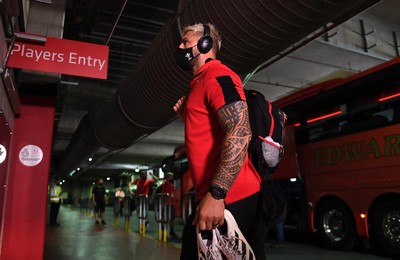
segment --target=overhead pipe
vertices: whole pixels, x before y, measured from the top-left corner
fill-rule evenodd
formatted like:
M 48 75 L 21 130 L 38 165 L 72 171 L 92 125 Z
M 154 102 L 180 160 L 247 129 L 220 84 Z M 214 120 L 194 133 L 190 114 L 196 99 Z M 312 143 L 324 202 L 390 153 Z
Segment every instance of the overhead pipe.
M 334 1 L 326 0 L 242 0 L 238 1 L 224 0 L 218 1 L 196 0 L 181 1 L 181 7 L 173 18 L 167 23 L 154 40 L 132 72 L 122 83 L 112 100 L 102 107 L 89 112 L 90 123 L 88 128 L 82 129 L 76 132 L 65 152 L 57 168 L 59 174 L 65 174 L 77 167 L 92 154 L 94 149 L 93 145 L 102 146 L 112 150 L 119 149 L 129 146 L 137 139 L 145 134 L 151 134 L 167 124 L 174 119 L 173 105 L 179 97 L 188 93 L 188 83 L 190 79 L 190 75 L 181 71 L 174 63 L 174 54 L 181 37 L 180 26 L 201 22 L 210 22 L 216 25 L 222 33 L 223 42 L 219 57 L 222 61 L 239 74 L 243 75 L 252 71 L 265 61 L 270 59 L 315 31 L 330 22 L 338 24 L 380 1 L 378 0 L 338 0 Z M 86 144 L 89 134 L 91 143 Z

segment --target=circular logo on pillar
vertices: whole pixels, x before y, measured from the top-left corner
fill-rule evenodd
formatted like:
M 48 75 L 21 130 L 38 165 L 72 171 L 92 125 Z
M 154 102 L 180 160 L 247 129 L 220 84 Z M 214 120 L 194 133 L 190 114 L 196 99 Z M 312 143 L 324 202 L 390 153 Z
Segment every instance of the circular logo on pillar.
M 4 146 L 0 144 L 0 164 L 4 162 L 3 161 L 6 159 L 7 152 Z
M 35 145 L 27 145 L 21 149 L 19 154 L 19 158 L 22 164 L 23 164 L 26 166 L 35 166 L 40 163 L 43 157 L 43 153 L 40 147 L 39 147 Z

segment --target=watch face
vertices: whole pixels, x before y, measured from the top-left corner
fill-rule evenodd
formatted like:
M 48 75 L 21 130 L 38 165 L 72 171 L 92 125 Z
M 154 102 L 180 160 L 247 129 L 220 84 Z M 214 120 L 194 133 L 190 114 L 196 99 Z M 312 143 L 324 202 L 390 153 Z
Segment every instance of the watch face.
M 209 190 L 214 198 L 217 199 L 224 199 L 226 196 L 225 190 L 221 187 L 213 186 L 211 186 Z

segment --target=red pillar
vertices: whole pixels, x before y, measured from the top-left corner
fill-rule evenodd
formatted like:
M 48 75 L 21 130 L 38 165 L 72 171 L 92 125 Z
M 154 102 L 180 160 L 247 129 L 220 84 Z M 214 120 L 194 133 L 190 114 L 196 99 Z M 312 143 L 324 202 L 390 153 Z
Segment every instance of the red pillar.
M 3 206 L 5 202 L 5 191 L 6 183 L 8 175 L 9 157 L 10 157 L 9 153 L 11 145 L 11 131 L 10 126 L 14 123 L 9 123 L 4 115 L 2 111 L 0 111 L 0 250 L 1 248 L 2 234 L 3 212 L 4 209 Z M 1 95 L 0 100 L 1 102 Z M 0 254 L 1 257 L 1 251 Z
M 21 116 L 15 120 L 14 129 L 12 136 L 9 174 L 6 195 L 6 201 L 4 213 L 3 234 L 1 248 L 1 259 L 43 259 L 45 233 L 46 225 L 46 216 L 48 189 L 48 184 L 50 169 L 54 115 L 54 98 L 36 97 L 22 97 Z

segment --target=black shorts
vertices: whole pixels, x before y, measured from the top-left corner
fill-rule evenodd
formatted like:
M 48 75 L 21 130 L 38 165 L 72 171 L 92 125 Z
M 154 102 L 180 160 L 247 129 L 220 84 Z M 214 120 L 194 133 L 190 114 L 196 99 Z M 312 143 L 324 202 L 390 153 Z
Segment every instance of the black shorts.
M 99 203 L 97 202 L 94 208 L 95 213 L 96 212 L 99 212 L 100 210 L 100 214 L 101 213 L 105 212 L 105 203 Z

